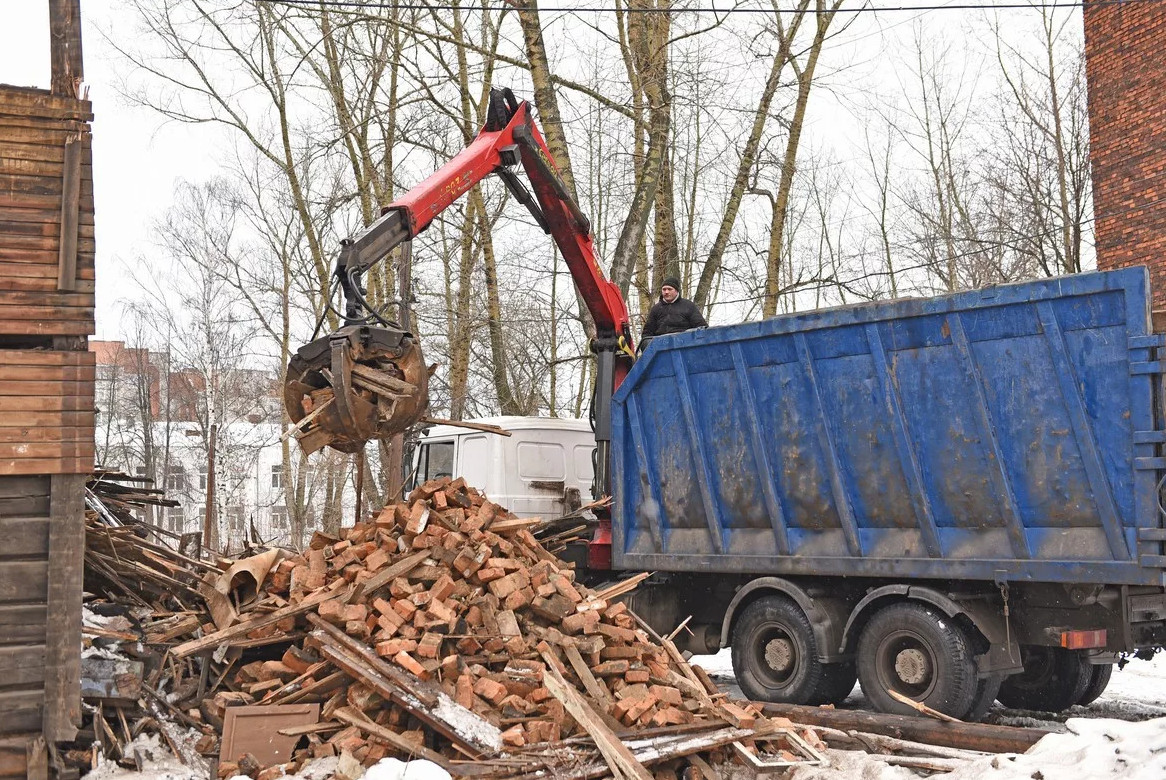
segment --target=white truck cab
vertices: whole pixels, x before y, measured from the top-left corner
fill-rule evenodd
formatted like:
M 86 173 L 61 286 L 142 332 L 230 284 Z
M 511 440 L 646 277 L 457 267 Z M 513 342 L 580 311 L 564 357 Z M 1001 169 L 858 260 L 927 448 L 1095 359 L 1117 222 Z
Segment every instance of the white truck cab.
M 443 476 L 464 477 L 468 484 L 484 492 L 491 501 L 507 508 L 517 516 L 552 518 L 570 512 L 590 500 L 593 475 L 594 435 L 587 420 L 506 416 L 466 421 L 495 426 L 511 432 L 509 436 L 444 425 L 431 426 L 420 441 L 414 455 L 412 485 Z

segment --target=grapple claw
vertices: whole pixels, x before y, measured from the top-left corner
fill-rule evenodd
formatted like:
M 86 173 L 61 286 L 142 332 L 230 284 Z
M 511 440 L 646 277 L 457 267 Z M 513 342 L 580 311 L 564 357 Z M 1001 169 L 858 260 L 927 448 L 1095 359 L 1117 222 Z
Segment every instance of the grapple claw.
M 284 389 L 285 406 L 293 423 L 298 425 L 306 418 L 311 418 L 297 434 L 302 448 L 309 453 L 328 445 L 342 452 L 357 452 L 371 439 L 384 439 L 404 431 L 422 418 L 428 407 L 428 375 L 418 340 L 409 332 L 388 328 L 352 325 L 316 340 L 299 349 L 289 364 Z

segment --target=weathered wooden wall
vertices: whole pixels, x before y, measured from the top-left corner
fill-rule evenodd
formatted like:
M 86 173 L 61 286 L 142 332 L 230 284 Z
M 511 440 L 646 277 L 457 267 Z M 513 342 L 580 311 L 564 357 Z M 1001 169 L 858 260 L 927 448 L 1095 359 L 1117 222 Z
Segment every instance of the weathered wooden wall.
M 95 359 L 87 349 L 87 337 L 94 333 L 94 211 L 89 101 L 77 98 L 82 76 L 79 0 L 49 0 L 52 56 L 52 91 L 0 85 L 0 540 L 0 749 L 0 778 L 46 778 L 49 767 L 45 741 L 72 740 L 80 723 L 81 595 L 84 546 L 84 480 L 93 467 Z

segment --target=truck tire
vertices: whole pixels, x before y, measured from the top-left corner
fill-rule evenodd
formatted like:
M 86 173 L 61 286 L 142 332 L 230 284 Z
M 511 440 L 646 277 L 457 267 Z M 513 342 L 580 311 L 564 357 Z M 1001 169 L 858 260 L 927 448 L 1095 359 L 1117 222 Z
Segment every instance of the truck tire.
M 733 628 L 731 653 L 734 671 L 741 689 L 750 699 L 781 703 L 810 704 L 823 685 L 825 667 L 818 659 L 818 651 L 809 620 L 795 601 L 783 595 L 766 595 L 749 604 L 740 614 Z
M 1057 647 L 1021 645 L 1021 654 L 1024 671 L 1009 677 L 1005 680 L 997 697 L 1000 702 L 1009 708 L 1056 712 L 1060 712 L 1078 703 L 1086 692 L 1092 677 L 1092 667 L 1082 653 Z
M 823 678 L 808 703 L 814 705 L 835 705 L 843 702 L 854 688 L 857 681 L 857 672 L 854 663 L 850 662 L 823 664 Z
M 980 679 L 977 684 L 976 693 L 969 711 L 962 719 L 966 721 L 977 722 L 983 719 L 995 701 L 1006 675 L 994 675 L 990 677 Z
M 883 712 L 911 715 L 917 712 L 889 695 L 892 690 L 955 718 L 963 718 L 972 707 L 977 691 L 977 676 L 973 650 L 963 630 L 946 616 L 925 605 L 912 602 L 899 602 L 881 609 L 872 617 L 863 630 L 858 643 L 858 675 L 864 694 L 876 709 Z
M 1113 664 L 1093 664 L 1090 679 L 1083 694 L 1076 700 L 1078 705 L 1086 706 L 1094 702 L 1106 689 L 1112 676 Z

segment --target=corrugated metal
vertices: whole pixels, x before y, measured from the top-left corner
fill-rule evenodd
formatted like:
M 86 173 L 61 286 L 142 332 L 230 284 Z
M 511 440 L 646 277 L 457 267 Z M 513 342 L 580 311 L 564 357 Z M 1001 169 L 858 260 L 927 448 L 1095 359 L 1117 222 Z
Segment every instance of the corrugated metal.
M 1136 530 L 1160 525 L 1155 495 L 1157 424 L 1152 392 L 1158 336 L 1151 336 L 1144 268 L 1005 286 L 926 300 L 906 300 L 821 311 L 655 339 L 620 389 L 614 401 L 615 566 L 669 570 L 1162 584 L 1160 544 L 1138 541 Z

